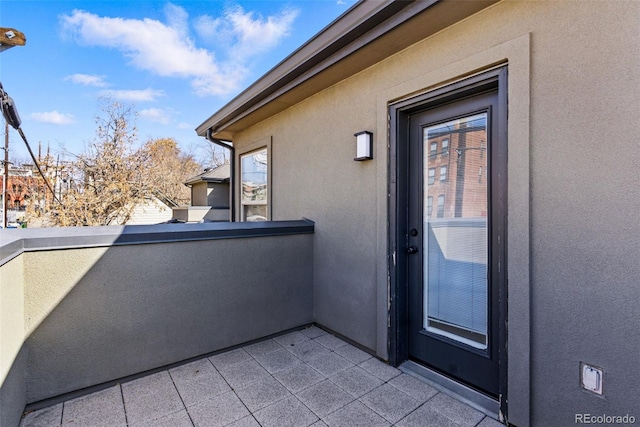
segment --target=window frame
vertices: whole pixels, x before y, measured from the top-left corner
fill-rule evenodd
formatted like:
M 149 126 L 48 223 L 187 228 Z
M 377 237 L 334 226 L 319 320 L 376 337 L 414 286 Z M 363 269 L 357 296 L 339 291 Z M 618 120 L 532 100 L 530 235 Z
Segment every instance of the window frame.
M 439 168 L 439 182 L 446 182 L 448 177 L 448 166 L 446 165 L 440 165 Z
M 435 176 L 436 178 L 436 167 L 431 167 L 433 168 L 428 168 L 428 185 L 434 185 L 436 181 Z
M 437 205 L 436 218 L 444 218 L 445 204 L 445 195 L 443 194 L 439 194 L 437 200 Z
M 449 147 L 450 139 L 448 138 L 444 138 L 441 143 L 441 155 L 444 156 L 448 156 L 449 152 Z
M 429 156 L 430 158 L 434 158 L 437 156 L 438 152 L 438 142 L 436 141 L 434 141 L 430 143 L 430 149 Z
M 273 154 L 271 136 L 262 140 L 237 148 L 236 151 L 235 161 L 237 166 L 234 176 L 238 184 L 234 190 L 237 196 L 235 220 L 242 222 L 247 222 L 245 216 L 244 207 L 252 204 L 244 204 L 242 198 L 242 159 L 247 156 L 262 150 L 266 150 L 267 160 L 267 197 L 265 203 L 251 203 L 257 205 L 266 205 L 266 221 L 272 221 L 272 194 L 273 190 L 272 181 L 272 158 Z

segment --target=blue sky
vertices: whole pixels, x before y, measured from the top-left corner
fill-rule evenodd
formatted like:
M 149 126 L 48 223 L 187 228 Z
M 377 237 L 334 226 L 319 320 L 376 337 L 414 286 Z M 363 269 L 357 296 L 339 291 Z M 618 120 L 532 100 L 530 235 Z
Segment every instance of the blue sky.
M 22 127 L 36 155 L 39 141 L 45 151 L 48 144 L 53 155 L 69 156 L 65 152 L 79 154 L 95 136 L 95 117 L 99 112 L 98 100 L 102 95 L 132 105 L 139 115 L 137 121 L 139 144 L 151 138 L 174 137 L 184 151 L 203 157 L 206 143 L 193 129 L 227 102 L 350 7 L 355 0 L 233 1 L 117 1 L 1 0 L 0 5 L 0 26 L 14 28 L 26 34 L 26 46 L 12 48 L 0 53 L 0 79 L 6 92 L 13 98 L 22 119 Z M 16 131 L 10 130 L 10 156 L 13 161 L 28 161 L 28 154 Z

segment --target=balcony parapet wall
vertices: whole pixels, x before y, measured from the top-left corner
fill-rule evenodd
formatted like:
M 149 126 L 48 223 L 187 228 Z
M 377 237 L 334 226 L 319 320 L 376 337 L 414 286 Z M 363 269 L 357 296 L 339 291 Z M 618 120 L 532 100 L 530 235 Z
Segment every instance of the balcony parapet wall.
M 150 226 L 100 227 L 4 230 L 0 235 L 0 304 L 0 342 L 4 345 L 0 363 L 0 425 L 16 425 L 25 405 L 131 376 L 308 324 L 313 322 L 313 221 L 302 220 L 255 223 L 165 224 Z
M 314 230 L 314 221 L 304 220 L 260 222 L 208 223 L 186 224 L 182 223 L 149 225 L 97 227 L 73 227 L 30 229 L 9 229 L 0 231 L 0 266 L 26 251 L 56 250 L 156 243 L 165 243 L 190 241 L 300 234 L 312 234 Z

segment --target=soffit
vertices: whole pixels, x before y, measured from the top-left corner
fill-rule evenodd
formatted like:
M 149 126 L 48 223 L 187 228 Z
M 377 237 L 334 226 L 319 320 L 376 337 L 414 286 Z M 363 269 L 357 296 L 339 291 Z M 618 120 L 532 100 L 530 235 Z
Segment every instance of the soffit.
M 234 134 L 276 114 L 321 91 L 381 61 L 415 43 L 491 5 L 499 0 L 458 1 L 454 0 L 421 0 L 416 2 L 396 1 L 370 1 L 360 2 L 238 96 L 222 108 L 196 129 L 199 135 L 204 136 L 210 128 L 214 137 L 225 140 L 233 140 Z

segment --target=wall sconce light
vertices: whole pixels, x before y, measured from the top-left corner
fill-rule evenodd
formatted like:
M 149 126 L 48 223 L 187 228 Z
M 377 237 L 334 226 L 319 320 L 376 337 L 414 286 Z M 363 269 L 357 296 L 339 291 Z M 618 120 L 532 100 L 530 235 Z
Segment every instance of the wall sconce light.
M 353 159 L 356 161 L 360 161 L 369 160 L 373 159 L 373 144 L 372 140 L 373 134 L 367 131 L 362 131 L 353 135 L 356 137 L 356 158 Z

